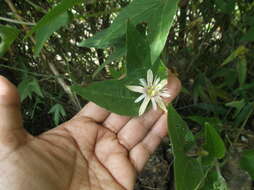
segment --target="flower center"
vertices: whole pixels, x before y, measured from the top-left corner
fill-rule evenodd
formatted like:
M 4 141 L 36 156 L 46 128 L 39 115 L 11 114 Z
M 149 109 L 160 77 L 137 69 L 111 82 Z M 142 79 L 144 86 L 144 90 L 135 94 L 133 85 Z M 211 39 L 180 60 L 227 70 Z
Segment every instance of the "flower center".
M 151 97 L 155 96 L 157 92 L 154 86 L 151 86 L 147 88 L 147 95 Z

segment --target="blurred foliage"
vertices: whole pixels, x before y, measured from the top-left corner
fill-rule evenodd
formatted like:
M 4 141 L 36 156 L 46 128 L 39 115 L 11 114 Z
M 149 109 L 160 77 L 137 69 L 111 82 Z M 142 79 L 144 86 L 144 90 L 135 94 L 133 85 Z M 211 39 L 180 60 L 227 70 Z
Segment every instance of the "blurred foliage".
M 174 103 L 177 111 L 184 115 L 196 139 L 195 147 L 191 149 L 188 155 L 195 160 L 211 149 L 216 154 L 215 148 L 201 138 L 206 129 L 209 139 L 223 139 L 223 143 L 219 142 L 222 152 L 227 151 L 225 155 L 216 157 L 216 167 L 211 168 L 207 174 L 210 181 L 202 181 L 209 187 L 225 186 L 225 179 L 228 185 L 228 189 L 236 189 L 250 183 L 242 184 L 242 168 L 248 171 L 253 178 L 253 170 L 250 159 L 253 163 L 254 135 L 254 123 L 252 118 L 254 107 L 254 64 L 254 0 L 181 0 L 164 48 L 161 58 L 172 71 L 178 75 L 183 84 L 183 91 Z M 68 86 L 75 84 L 86 86 L 95 81 L 101 81 L 111 78 L 118 78 L 125 70 L 122 57 L 125 53 L 120 44 L 109 48 L 101 49 L 78 47 L 79 43 L 91 37 L 96 33 L 109 27 L 120 11 L 129 4 L 131 0 L 111 0 L 69 1 L 74 3 L 72 8 L 64 11 L 56 12 L 59 1 L 54 0 L 20 1 L 0 0 L 0 73 L 6 76 L 19 87 L 21 95 L 25 126 L 32 134 L 38 134 L 53 127 L 57 123 L 71 117 L 79 108 L 79 103 L 84 104 L 83 100 L 68 94 L 68 89 L 64 89 L 61 80 Z M 43 23 L 41 19 L 48 11 L 62 15 L 65 19 L 59 26 L 51 23 L 55 28 L 52 32 L 44 27 L 34 35 L 42 44 L 35 46 L 31 33 L 34 23 Z M 49 33 L 46 39 L 39 38 L 40 33 Z M 39 57 L 34 57 L 34 52 L 37 54 L 43 43 L 43 47 Z M 11 1 L 17 12 L 9 6 Z M 10 39 L 9 43 L 5 42 L 6 37 Z M 242 155 L 241 159 L 236 156 L 237 154 Z M 15 38 L 14 44 L 10 45 Z M 144 28 L 145 24 L 139 27 Z

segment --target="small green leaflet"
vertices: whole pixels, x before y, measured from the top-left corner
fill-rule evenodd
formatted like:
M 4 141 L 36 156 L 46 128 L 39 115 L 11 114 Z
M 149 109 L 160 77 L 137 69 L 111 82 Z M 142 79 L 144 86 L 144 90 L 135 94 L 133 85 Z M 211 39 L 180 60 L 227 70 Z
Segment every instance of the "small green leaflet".
M 4 55 L 4 54 L 8 49 L 14 41 L 18 36 L 18 35 L 20 32 L 19 30 L 13 27 L 8 26 L 0 25 L 0 57 Z
M 43 94 L 39 85 L 38 81 L 34 78 L 28 78 L 24 79 L 18 86 L 18 90 L 20 95 L 21 102 L 23 102 L 28 96 L 31 100 L 33 94 L 35 94 L 40 97 L 43 97 Z
M 61 118 L 66 116 L 66 113 L 62 105 L 60 104 L 56 104 L 53 106 L 52 107 L 48 113 L 53 115 L 53 120 L 55 125 L 58 125 L 61 119 Z
M 169 134 L 171 142 L 173 148 L 174 160 L 174 168 L 175 182 L 176 190 L 196 190 L 200 185 L 204 177 L 204 173 L 201 162 L 200 158 L 195 158 L 186 155 L 189 149 L 196 145 L 195 139 L 193 135 L 189 129 L 187 125 L 180 116 L 175 110 L 171 104 L 168 109 L 168 118 Z

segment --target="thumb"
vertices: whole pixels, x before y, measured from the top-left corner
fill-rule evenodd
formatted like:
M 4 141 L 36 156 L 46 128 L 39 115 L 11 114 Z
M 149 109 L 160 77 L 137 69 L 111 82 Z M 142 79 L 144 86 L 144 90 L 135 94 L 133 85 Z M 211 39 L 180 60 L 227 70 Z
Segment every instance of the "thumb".
M 0 144 L 1 150 L 0 148 L 0 153 L 2 153 L 6 151 L 11 151 L 16 148 L 20 145 L 25 143 L 26 140 L 28 135 L 22 127 L 22 118 L 20 109 L 20 105 L 19 96 L 16 87 L 10 82 L 5 78 L 2 76 L 0 76 Z

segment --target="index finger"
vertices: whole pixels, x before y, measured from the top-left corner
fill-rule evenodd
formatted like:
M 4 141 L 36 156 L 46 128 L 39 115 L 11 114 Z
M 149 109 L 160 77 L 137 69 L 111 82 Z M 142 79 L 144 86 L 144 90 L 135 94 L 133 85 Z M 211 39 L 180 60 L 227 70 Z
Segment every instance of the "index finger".
M 80 112 L 77 113 L 74 117 L 74 118 L 79 117 L 87 117 L 92 119 L 97 122 L 102 122 L 109 116 L 110 112 L 107 110 L 99 106 L 92 102 L 87 103 L 84 107 L 84 108 L 81 109 Z

